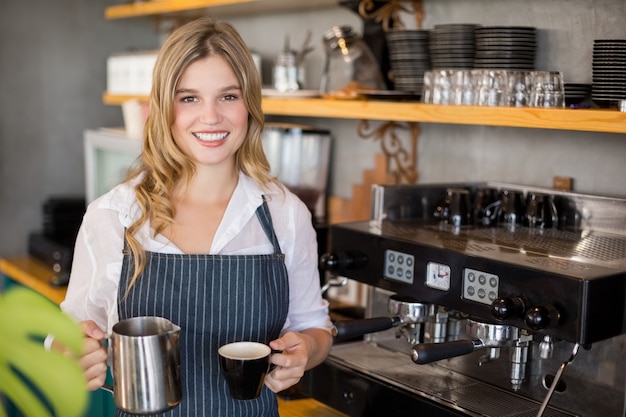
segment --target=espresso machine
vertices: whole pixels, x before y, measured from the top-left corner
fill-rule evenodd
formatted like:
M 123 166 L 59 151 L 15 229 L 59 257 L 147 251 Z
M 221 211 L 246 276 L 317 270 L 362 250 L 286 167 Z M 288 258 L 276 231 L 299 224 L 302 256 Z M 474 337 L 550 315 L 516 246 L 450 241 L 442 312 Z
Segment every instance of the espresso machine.
M 626 406 L 626 199 L 494 182 L 373 186 L 371 220 L 331 225 L 328 252 L 322 256 L 321 267 L 334 277 L 346 277 L 367 285 L 368 297 L 365 319 L 335 321 L 335 344 L 326 362 L 306 373 L 301 385 L 305 393 L 351 416 L 382 416 L 583 417 L 624 417 Z

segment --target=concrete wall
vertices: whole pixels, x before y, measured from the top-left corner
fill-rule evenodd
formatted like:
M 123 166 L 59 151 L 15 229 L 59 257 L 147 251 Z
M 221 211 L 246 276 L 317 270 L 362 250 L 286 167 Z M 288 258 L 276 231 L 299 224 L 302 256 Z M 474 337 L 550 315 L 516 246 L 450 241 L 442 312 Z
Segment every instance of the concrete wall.
M 0 0 L 0 231 L 0 256 L 17 256 L 25 253 L 27 233 L 41 228 L 41 204 L 51 195 L 84 194 L 82 131 L 103 126 L 121 126 L 121 109 L 102 105 L 101 99 L 106 83 L 106 57 L 131 47 L 148 49 L 158 46 L 160 36 L 147 18 L 104 21 L 104 9 L 114 1 L 34 0 L 23 2 Z M 549 186 L 554 175 L 573 176 L 578 191 L 626 195 L 626 135 L 528 129 L 422 124 L 419 145 L 418 168 L 421 182 L 476 180 L 494 180 Z M 539 27 L 538 68 L 564 71 L 566 82 L 591 82 L 591 55 L 593 39 L 626 38 L 626 2 L 619 0 L 425 0 L 425 29 L 439 23 L 475 23 L 487 25 L 521 25 Z M 268 83 L 272 59 L 282 47 L 285 34 L 289 34 L 294 45 L 301 44 L 306 30 L 313 31 L 316 49 L 306 60 L 307 88 L 318 88 L 323 62 L 321 35 L 333 25 L 348 24 L 360 30 L 362 21 L 351 11 L 339 7 L 307 12 L 229 18 L 254 50 L 262 54 L 265 79 Z M 331 193 L 349 197 L 352 184 L 359 182 L 362 170 L 373 166 L 373 154 L 381 151 L 378 143 L 357 138 L 355 121 L 301 119 L 293 120 L 332 129 L 335 139 L 331 186 Z M 410 16 L 404 19 L 409 28 L 414 23 Z
M 51 195 L 84 195 L 84 174 L 82 133 L 85 128 L 103 126 L 120 126 L 122 121 L 120 108 L 103 106 L 101 97 L 106 85 L 106 56 L 133 46 L 140 48 L 154 47 L 158 44 L 147 20 L 104 21 L 104 7 L 111 2 L 101 1 L 65 0 L 52 2 L 44 0 L 31 0 L 24 2 L 0 0 L 0 256 L 18 256 L 26 253 L 28 232 L 42 228 L 42 203 Z

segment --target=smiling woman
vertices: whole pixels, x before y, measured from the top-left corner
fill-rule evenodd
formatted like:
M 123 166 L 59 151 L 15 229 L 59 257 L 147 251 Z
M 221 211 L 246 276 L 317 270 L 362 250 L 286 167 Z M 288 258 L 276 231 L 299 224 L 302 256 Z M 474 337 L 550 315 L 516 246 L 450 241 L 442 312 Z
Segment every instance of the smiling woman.
M 140 316 L 162 316 L 180 327 L 181 379 L 185 388 L 180 404 L 158 416 L 278 416 L 276 393 L 297 384 L 305 371 L 324 361 L 332 342 L 327 302 L 321 298 L 317 257 L 317 237 L 307 205 L 271 175 L 261 138 L 265 118 L 261 110 L 261 82 L 252 58 L 240 35 L 228 24 L 203 17 L 177 29 L 163 45 L 155 63 L 149 115 L 144 129 L 142 155 L 127 180 L 90 204 L 78 235 L 68 293 L 61 307 L 81 322 L 87 338 L 82 362 L 92 390 L 102 385 L 107 355 L 98 343 L 118 321 Z M 261 342 L 282 353 L 272 355 L 273 370 L 266 375 L 259 398 L 243 401 L 232 398 L 218 364 L 218 347 L 234 341 Z M 118 409 L 116 417 L 128 415 Z

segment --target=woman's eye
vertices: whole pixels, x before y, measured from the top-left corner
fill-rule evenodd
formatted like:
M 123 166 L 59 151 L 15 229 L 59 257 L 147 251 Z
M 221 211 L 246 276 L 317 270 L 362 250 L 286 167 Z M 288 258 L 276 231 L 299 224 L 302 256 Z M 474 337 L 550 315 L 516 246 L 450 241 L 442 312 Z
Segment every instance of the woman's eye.
M 226 94 L 223 99 L 226 101 L 232 101 L 238 99 L 238 96 L 235 94 Z
M 187 103 L 196 101 L 196 97 L 192 96 L 186 96 L 181 98 L 181 102 Z

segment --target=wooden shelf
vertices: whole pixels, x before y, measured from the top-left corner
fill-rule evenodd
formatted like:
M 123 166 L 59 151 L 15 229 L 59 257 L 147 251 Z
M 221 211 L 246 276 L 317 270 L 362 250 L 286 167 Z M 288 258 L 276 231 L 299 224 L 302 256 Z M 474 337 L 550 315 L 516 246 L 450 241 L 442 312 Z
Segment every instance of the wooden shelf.
M 401 121 L 515 127 L 620 133 L 626 133 L 626 114 L 613 109 L 553 109 L 469 106 L 435 105 L 412 102 L 393 102 L 358 100 L 306 99 L 302 100 L 265 98 L 262 106 L 266 114 L 276 115 L 379 120 L 388 121 Z
M 626 114 L 615 109 L 553 109 L 438 105 L 425 104 L 416 102 L 397 102 L 364 100 L 346 100 L 317 98 L 297 99 L 264 97 L 263 102 L 263 110 L 268 115 L 369 120 L 419 122 L 432 123 L 458 124 L 534 128 L 581 131 L 620 133 L 626 133 Z M 123 101 L 133 98 L 147 99 L 147 97 L 121 96 L 105 94 L 103 98 L 104 103 L 110 105 L 120 105 Z
M 310 9 L 337 5 L 337 0 L 318 0 L 314 1 L 306 0 L 192 0 L 152 0 L 150 1 L 132 1 L 128 3 L 107 7 L 104 14 L 106 19 L 117 19 L 144 16 L 176 14 L 181 14 L 185 12 L 196 12 L 220 16 L 249 14 Z

